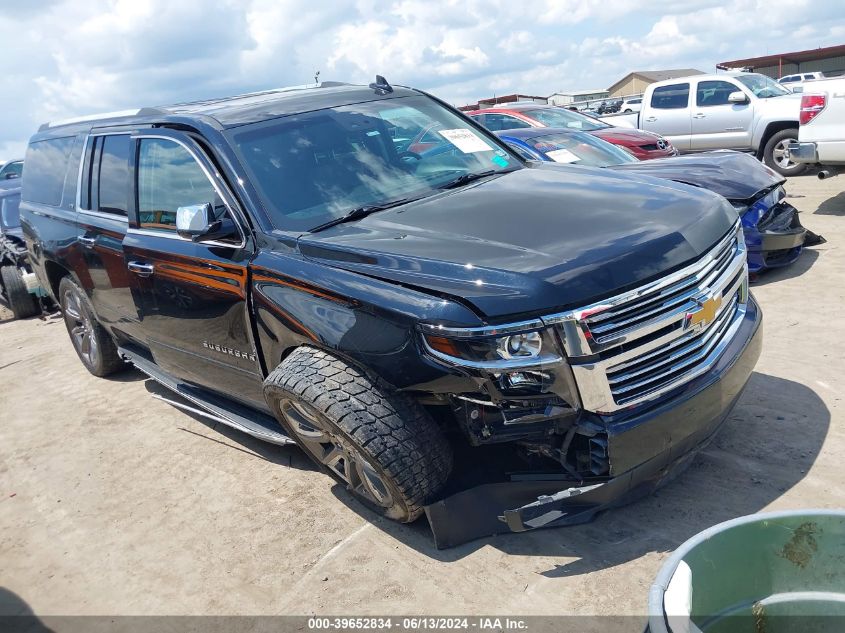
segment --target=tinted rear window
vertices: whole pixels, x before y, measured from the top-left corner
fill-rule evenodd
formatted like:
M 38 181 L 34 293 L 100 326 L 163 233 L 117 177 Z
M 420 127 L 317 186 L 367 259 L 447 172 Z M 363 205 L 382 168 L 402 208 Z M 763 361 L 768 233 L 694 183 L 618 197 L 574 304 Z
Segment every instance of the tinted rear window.
M 74 136 L 34 142 L 29 145 L 25 158 L 26 168 L 23 175 L 22 190 L 23 200 L 54 206 L 60 205 L 68 164 L 68 158 L 74 142 Z
M 98 183 L 98 210 L 123 215 L 127 215 L 127 203 L 130 180 L 128 162 L 130 147 L 130 137 L 123 135 L 104 137 L 102 149 Z

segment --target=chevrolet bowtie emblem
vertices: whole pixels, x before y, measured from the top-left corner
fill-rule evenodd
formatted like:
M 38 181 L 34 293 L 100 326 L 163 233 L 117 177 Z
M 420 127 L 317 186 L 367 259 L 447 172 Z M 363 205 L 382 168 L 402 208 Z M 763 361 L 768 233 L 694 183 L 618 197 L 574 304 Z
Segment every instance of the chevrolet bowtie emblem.
M 698 309 L 686 313 L 686 320 L 685 327 L 690 328 L 700 325 L 705 326 L 711 323 L 715 318 L 718 310 L 722 303 L 722 296 L 709 297 L 705 300 L 696 300 L 699 305 Z

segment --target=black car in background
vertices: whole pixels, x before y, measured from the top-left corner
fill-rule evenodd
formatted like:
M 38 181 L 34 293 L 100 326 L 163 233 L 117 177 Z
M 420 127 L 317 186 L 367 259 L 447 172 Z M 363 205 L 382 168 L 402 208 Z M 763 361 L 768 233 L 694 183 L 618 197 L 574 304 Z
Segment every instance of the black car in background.
M 61 306 L 72 342 L 85 368 L 98 377 L 120 370 L 126 360 L 230 426 L 274 443 L 294 442 L 359 500 L 386 517 L 407 523 L 426 512 L 441 548 L 485 534 L 570 524 L 644 493 L 669 479 L 720 427 L 743 389 L 760 352 L 761 314 L 749 291 L 745 246 L 736 212 L 725 199 L 708 191 L 635 174 L 526 162 L 486 130 L 436 98 L 414 89 L 391 86 L 380 77 L 370 87 L 331 83 L 316 87 L 273 91 L 43 126 L 30 141 L 23 180 L 22 224 L 34 270 Z M 424 130 L 435 130 L 451 150 L 424 154 L 406 148 Z

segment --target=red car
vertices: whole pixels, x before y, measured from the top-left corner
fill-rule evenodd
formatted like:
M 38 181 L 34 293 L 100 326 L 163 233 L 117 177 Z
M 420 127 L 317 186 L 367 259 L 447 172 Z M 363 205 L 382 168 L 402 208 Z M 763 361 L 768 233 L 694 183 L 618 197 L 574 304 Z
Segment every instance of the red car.
M 613 144 L 623 147 L 640 160 L 670 157 L 678 154 L 678 150 L 667 140 L 660 136 L 646 131 L 612 126 L 600 120 L 564 108 L 537 104 L 527 104 L 476 110 L 465 113 L 491 131 L 495 131 L 533 127 L 549 127 L 570 128 L 589 133 Z

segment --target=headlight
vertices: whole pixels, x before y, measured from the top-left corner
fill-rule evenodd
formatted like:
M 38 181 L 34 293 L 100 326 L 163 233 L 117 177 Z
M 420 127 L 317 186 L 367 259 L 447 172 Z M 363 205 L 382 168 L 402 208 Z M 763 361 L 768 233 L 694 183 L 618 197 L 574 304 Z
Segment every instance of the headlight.
M 538 321 L 497 327 L 469 328 L 449 328 L 431 325 L 421 325 L 424 346 L 427 353 L 431 356 L 454 365 L 477 369 L 498 370 L 506 370 L 559 362 L 563 359 L 557 349 L 552 332 Z

